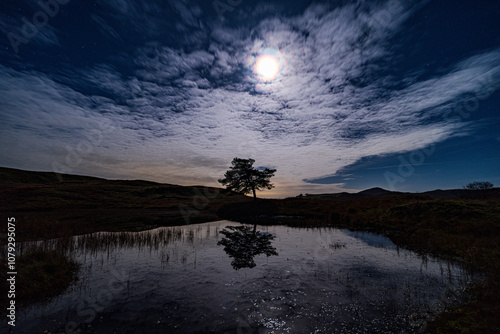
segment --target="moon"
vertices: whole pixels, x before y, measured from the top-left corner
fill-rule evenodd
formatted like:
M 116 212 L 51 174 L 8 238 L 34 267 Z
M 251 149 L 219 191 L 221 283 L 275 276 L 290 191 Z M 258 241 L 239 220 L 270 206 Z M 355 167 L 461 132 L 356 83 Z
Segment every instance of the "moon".
M 280 64 L 277 58 L 271 55 L 262 55 L 256 60 L 255 67 L 255 72 L 265 81 L 270 81 L 276 78 L 280 70 Z

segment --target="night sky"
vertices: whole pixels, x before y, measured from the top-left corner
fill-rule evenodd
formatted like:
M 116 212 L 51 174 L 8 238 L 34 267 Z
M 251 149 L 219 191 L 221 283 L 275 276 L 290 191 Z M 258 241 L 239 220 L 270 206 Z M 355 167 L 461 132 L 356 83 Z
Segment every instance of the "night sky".
M 144 179 L 175 184 L 216 186 L 234 157 L 255 159 L 257 167 L 276 168 L 275 189 L 258 194 L 264 197 L 294 196 L 303 193 L 318 193 L 361 190 L 375 186 L 400 191 L 421 191 L 462 187 L 471 181 L 489 181 L 500 187 L 500 1 L 489 0 L 443 1 L 260 1 L 238 0 L 171 1 L 161 0 L 65 0 L 19 1 L 7 0 L 0 3 L 0 166 L 124 179 Z

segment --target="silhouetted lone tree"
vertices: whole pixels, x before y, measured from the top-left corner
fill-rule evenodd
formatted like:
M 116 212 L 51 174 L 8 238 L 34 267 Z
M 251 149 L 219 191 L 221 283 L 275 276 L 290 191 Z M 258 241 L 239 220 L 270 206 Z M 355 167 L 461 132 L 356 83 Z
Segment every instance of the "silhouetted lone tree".
M 253 194 L 254 200 L 256 200 L 256 190 L 271 189 L 275 186 L 270 182 L 270 178 L 274 176 L 276 169 L 265 168 L 264 170 L 258 170 L 253 167 L 254 159 L 246 159 L 234 158 L 232 161 L 232 167 L 224 174 L 225 178 L 218 180 L 222 185 L 226 186 L 227 189 L 244 194 L 252 192 Z
M 492 189 L 494 185 L 490 182 L 481 182 L 475 181 L 477 182 L 474 182 L 467 184 L 464 188 L 468 190 L 478 190 L 482 191 L 490 189 Z
M 485 181 L 487 182 L 481 182 L 478 181 L 467 184 L 464 187 L 465 192 L 463 197 L 474 198 L 484 198 L 488 197 L 488 193 L 494 186 L 491 182 Z

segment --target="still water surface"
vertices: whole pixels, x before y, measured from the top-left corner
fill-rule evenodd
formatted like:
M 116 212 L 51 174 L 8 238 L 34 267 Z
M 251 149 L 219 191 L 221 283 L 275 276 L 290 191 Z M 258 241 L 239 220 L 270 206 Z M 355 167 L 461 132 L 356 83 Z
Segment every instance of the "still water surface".
M 242 230 L 240 224 L 227 221 L 163 228 L 137 233 L 100 233 L 77 237 L 73 240 L 78 248 L 74 257 L 81 265 L 78 280 L 63 294 L 42 305 L 37 305 L 18 313 L 17 333 L 39 333 L 49 329 L 54 333 L 79 330 L 83 333 L 329 333 L 418 332 L 425 320 L 461 292 L 470 279 L 460 267 L 447 262 L 422 257 L 412 252 L 398 248 L 388 239 L 375 234 L 328 228 L 305 229 L 280 226 L 257 226 L 255 236 L 252 227 Z M 227 226 L 240 226 L 231 230 Z

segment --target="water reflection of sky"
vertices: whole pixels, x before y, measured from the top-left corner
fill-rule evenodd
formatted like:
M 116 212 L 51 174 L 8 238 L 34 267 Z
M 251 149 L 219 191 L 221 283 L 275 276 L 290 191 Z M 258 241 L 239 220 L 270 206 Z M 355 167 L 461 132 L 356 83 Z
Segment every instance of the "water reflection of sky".
M 280 226 L 257 226 L 258 231 L 271 233 L 275 237 L 271 242 L 278 255 L 270 256 L 263 254 L 254 257 L 255 267 L 236 270 L 231 265 L 232 260 L 218 243 L 223 237 L 220 232 L 226 227 L 237 223 L 222 221 L 211 223 L 159 229 L 128 235 L 104 234 L 79 237 L 80 247 L 88 247 L 75 258 L 82 264 L 79 280 L 67 292 L 47 303 L 18 313 L 18 326 L 28 332 L 63 329 L 69 325 L 82 329 L 84 333 L 131 332 L 146 333 L 249 332 L 250 327 L 268 333 L 353 332 L 406 329 L 419 326 L 428 313 L 441 307 L 448 289 L 460 290 L 467 279 L 459 268 L 446 262 L 429 259 L 425 260 L 406 250 L 396 251 L 387 239 L 375 235 L 328 228 L 302 229 Z M 101 247 L 104 239 L 109 246 Z
M 368 232 L 356 231 L 342 230 L 345 234 L 353 237 L 357 239 L 362 241 L 368 245 L 374 247 L 392 249 L 397 249 L 397 246 L 389 239 L 381 235 Z

